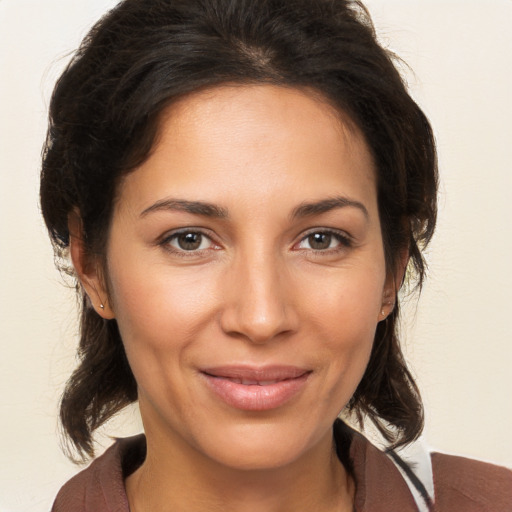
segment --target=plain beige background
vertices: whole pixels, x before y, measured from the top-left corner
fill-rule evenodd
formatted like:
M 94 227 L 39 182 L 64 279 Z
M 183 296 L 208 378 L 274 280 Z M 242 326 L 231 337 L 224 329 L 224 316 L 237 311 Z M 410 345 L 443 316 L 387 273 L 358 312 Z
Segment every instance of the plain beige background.
M 381 40 L 407 61 L 414 73 L 403 67 L 413 94 L 431 119 L 439 144 L 441 183 L 439 229 L 428 255 L 431 271 L 420 302 L 410 304 L 405 323 L 406 352 L 420 384 L 427 411 L 426 441 L 437 449 L 512 465 L 512 401 L 511 396 L 512 346 L 512 122 L 512 0 L 368 0 Z M 57 401 L 73 364 L 76 335 L 74 298 L 54 269 L 51 250 L 38 211 L 38 176 L 40 151 L 45 132 L 47 103 L 54 81 L 86 30 L 107 8 L 115 4 L 115 0 L 0 0 L 0 353 L 0 512 L 48 510 L 59 486 L 77 470 L 60 452 L 57 431 Z M 105 430 L 107 434 L 122 435 L 140 429 L 135 411 L 130 411 Z

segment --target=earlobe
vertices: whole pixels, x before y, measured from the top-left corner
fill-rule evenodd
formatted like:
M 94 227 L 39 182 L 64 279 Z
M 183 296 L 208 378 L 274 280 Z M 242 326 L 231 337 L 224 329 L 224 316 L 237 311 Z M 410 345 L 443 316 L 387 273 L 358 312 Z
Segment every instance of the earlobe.
M 91 305 L 100 316 L 106 319 L 113 319 L 115 315 L 109 304 L 107 291 L 101 273 L 97 259 L 88 254 L 83 241 L 83 235 L 82 222 L 78 211 L 74 210 L 68 215 L 69 245 L 69 249 L 70 257 L 78 279 L 90 301 Z
M 386 288 L 383 295 L 382 303 L 379 320 L 384 320 L 390 315 L 394 308 L 395 304 L 396 297 L 396 293 L 394 289 Z
M 92 280 L 87 283 L 94 290 L 95 298 L 94 300 L 91 295 L 87 290 L 87 286 L 85 285 L 83 280 L 81 280 L 83 286 L 86 292 L 93 307 L 100 316 L 106 319 L 113 319 L 115 315 L 114 314 L 108 302 L 108 298 L 102 298 L 104 296 L 106 297 L 106 292 L 102 290 L 103 294 L 97 291 L 95 282 Z

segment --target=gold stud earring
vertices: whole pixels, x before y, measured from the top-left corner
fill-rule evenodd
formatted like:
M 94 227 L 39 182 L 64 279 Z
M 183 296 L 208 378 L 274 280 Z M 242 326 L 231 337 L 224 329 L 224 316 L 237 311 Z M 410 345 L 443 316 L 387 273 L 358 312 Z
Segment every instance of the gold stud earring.
M 101 300 L 101 298 L 94 284 L 92 284 L 92 286 L 98 298 L 99 299 Z M 104 310 L 105 307 L 103 303 L 101 301 L 100 304 L 99 306 L 101 310 Z
M 391 313 L 392 312 L 394 307 L 394 303 L 392 302 L 386 302 L 385 305 L 390 307 L 389 313 Z M 386 317 L 386 313 L 383 307 L 381 310 L 381 315 L 384 317 Z

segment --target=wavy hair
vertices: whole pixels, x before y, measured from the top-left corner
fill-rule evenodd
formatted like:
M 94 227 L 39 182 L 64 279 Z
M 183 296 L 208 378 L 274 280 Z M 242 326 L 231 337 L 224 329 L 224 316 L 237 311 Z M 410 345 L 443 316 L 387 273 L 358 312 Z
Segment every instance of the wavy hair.
M 123 0 L 91 29 L 55 86 L 50 106 L 49 125 L 43 156 L 40 196 L 43 215 L 53 244 L 59 269 L 70 272 L 66 257 L 69 244 L 68 214 L 77 210 L 82 220 L 85 250 L 102 258 L 105 250 L 116 190 L 121 178 L 146 160 L 157 136 L 160 114 L 167 106 L 188 93 L 226 83 L 251 84 L 262 83 L 315 90 L 360 128 L 375 160 L 379 211 L 388 272 L 398 268 L 403 251 L 409 251 L 409 273 L 420 287 L 426 271 L 422 251 L 433 235 L 436 218 L 437 173 L 435 144 L 430 124 L 410 95 L 394 63 L 396 57 L 379 45 L 369 14 L 360 2 L 348 0 Z M 93 432 L 127 404 L 137 400 L 137 386 L 126 357 L 116 321 L 103 319 L 95 313 L 81 287 L 76 285 L 81 298 L 79 364 L 67 383 L 62 399 L 60 416 L 63 429 L 81 457 L 93 456 Z M 404 360 L 397 335 L 398 301 L 392 314 L 378 326 L 368 367 L 347 408 L 361 420 L 369 417 L 394 447 L 417 438 L 423 427 L 423 410 L 419 391 Z

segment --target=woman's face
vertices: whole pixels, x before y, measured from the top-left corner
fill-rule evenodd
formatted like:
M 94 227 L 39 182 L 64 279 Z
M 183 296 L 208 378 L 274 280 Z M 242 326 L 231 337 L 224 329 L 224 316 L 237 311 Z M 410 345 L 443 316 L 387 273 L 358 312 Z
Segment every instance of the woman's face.
M 169 108 L 162 119 L 160 137 L 149 159 L 122 181 L 113 217 L 107 253 L 110 299 L 107 313 L 116 318 L 139 389 L 140 406 L 149 443 L 163 443 L 180 453 L 203 457 L 237 468 L 276 468 L 296 460 L 331 441 L 331 424 L 354 392 L 366 368 L 386 294 L 394 287 L 386 275 L 372 158 L 360 132 L 312 94 L 268 85 L 222 87 L 192 95 Z

